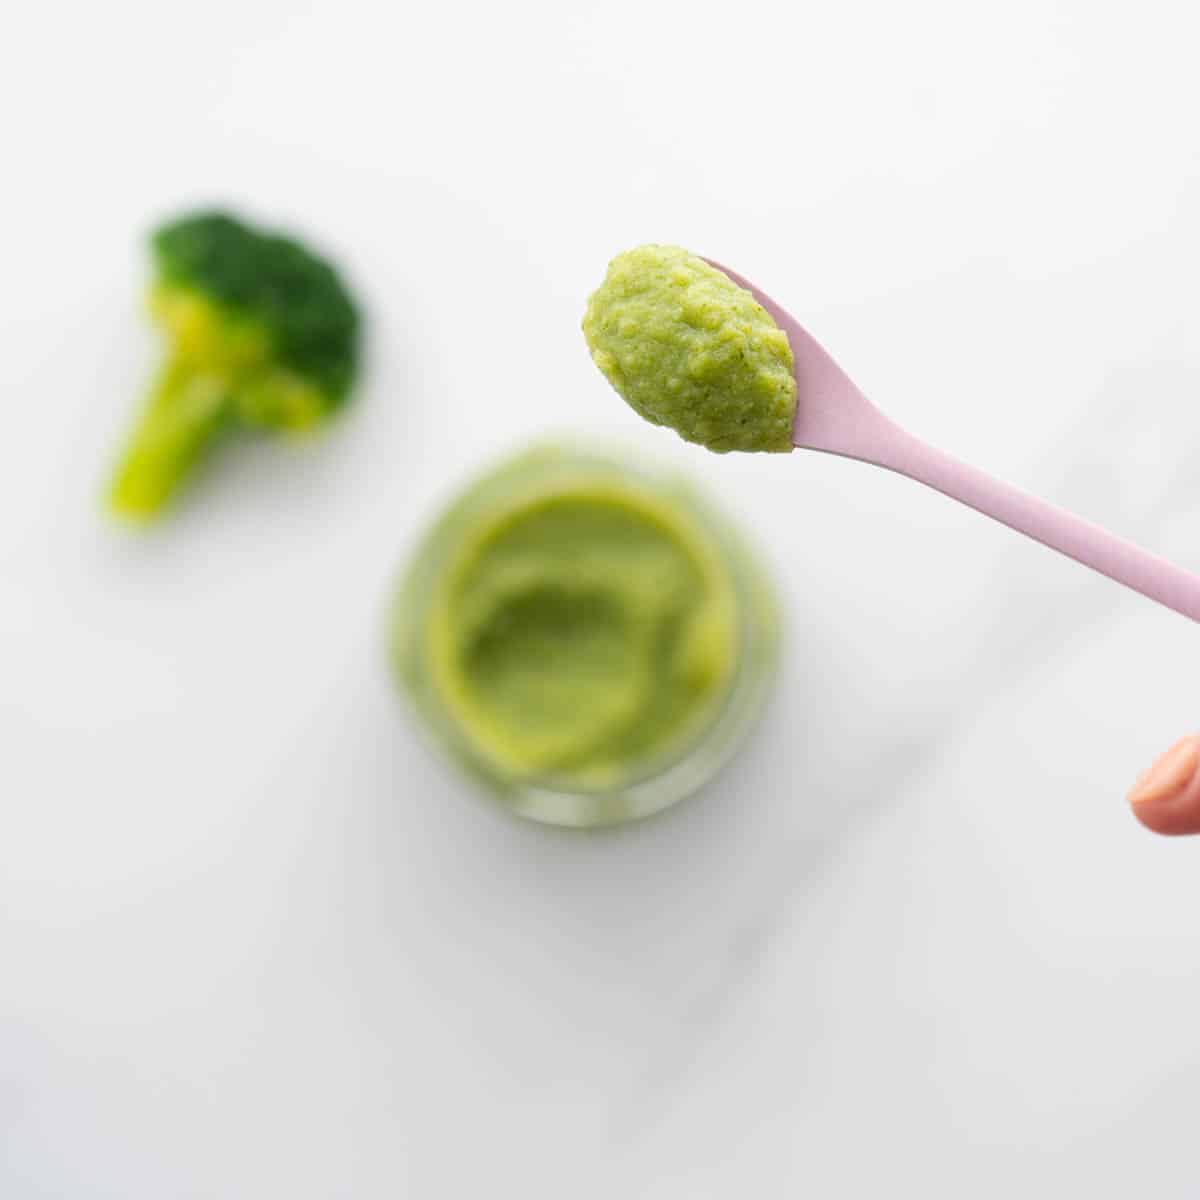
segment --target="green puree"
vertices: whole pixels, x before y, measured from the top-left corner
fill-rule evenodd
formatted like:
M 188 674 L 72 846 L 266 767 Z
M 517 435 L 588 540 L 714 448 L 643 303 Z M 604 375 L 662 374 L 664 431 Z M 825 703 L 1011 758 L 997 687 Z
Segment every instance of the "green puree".
M 737 647 L 734 584 L 719 548 L 694 516 L 662 494 L 610 475 L 573 472 L 516 488 L 466 523 L 439 573 L 428 610 L 427 640 L 431 687 L 465 739 L 495 770 L 515 778 L 548 777 L 586 786 L 608 786 L 680 744 L 712 714 L 734 669 Z
M 718 451 L 789 451 L 792 447 L 792 430 L 797 401 L 793 356 L 786 336 L 750 293 L 705 261 L 677 247 L 648 244 L 615 257 L 602 284 L 590 299 L 582 326 L 595 362 L 631 407 L 650 422 L 674 428 L 685 439 Z

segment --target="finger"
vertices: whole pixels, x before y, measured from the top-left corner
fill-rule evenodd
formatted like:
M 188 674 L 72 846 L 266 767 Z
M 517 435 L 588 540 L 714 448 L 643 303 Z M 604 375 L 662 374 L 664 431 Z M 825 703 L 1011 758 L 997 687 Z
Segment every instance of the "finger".
M 1129 795 L 1129 801 L 1135 815 L 1146 827 L 1161 835 L 1200 834 L 1200 735 L 1189 735 L 1178 742 L 1157 760 L 1138 780 Z

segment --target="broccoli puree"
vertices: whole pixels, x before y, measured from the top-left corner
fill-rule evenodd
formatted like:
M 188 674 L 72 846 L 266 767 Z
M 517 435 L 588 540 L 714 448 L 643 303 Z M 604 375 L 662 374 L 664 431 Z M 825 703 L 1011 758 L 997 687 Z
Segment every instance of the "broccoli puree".
M 790 451 L 792 432 L 797 400 L 793 357 L 787 337 L 750 293 L 703 260 L 676 246 L 646 245 L 618 255 L 609 266 L 605 280 L 590 299 L 582 326 L 595 363 L 632 408 L 651 423 L 672 427 L 685 439 L 718 451 Z
M 496 771 L 513 778 L 551 778 L 583 786 L 607 786 L 637 772 L 639 765 L 670 751 L 711 718 L 730 681 L 738 646 L 734 583 L 719 547 L 694 515 L 665 495 L 609 474 L 574 471 L 519 487 L 468 520 L 440 570 L 428 608 L 427 648 L 431 688 L 463 737 Z

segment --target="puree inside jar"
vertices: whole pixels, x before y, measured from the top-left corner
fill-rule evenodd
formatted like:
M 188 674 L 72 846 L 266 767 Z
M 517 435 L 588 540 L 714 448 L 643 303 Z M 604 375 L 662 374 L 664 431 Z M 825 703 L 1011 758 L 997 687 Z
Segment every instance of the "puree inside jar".
M 615 475 L 582 471 L 510 488 L 481 511 L 458 517 L 458 533 L 439 570 L 427 610 L 429 685 L 461 736 L 492 769 L 516 778 L 549 778 L 576 785 L 604 786 L 631 776 L 682 746 L 714 716 L 729 686 L 738 655 L 735 584 L 722 550 L 694 512 L 664 492 Z

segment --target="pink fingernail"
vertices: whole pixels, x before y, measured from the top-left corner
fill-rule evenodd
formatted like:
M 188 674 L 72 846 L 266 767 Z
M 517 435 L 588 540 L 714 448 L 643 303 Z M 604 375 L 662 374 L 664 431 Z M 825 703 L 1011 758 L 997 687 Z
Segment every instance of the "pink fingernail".
M 1129 802 L 1136 807 L 1169 799 L 1179 794 L 1193 779 L 1200 764 L 1200 739 L 1195 735 L 1189 735 L 1178 742 L 1161 756 L 1138 780 L 1129 795 Z

